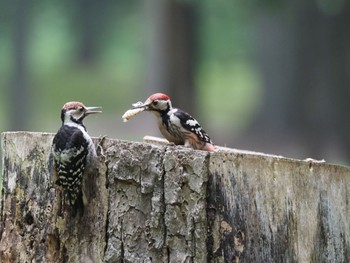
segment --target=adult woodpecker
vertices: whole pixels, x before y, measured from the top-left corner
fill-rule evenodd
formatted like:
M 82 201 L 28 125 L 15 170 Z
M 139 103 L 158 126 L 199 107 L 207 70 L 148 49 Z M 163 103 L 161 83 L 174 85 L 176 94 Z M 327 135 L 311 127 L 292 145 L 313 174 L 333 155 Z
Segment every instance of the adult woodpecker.
M 62 186 L 64 195 L 64 203 L 73 208 L 73 214 L 77 213 L 77 208 L 81 208 L 82 213 L 84 208 L 82 192 L 82 184 L 84 173 L 86 169 L 96 156 L 96 153 L 94 145 L 83 123 L 84 118 L 89 115 L 102 112 L 100 107 L 86 107 L 83 103 L 74 101 L 65 103 L 61 111 L 61 115 L 62 125 L 54 137 L 52 147 L 52 154 L 53 156 L 55 169 L 58 175 L 57 185 Z
M 155 93 L 148 98 L 144 103 L 136 103 L 133 109 L 143 108 L 146 111 L 152 112 L 156 116 L 160 132 L 168 141 L 178 145 L 184 145 L 195 149 L 213 152 L 215 149 L 210 138 L 197 121 L 189 114 L 179 109 L 173 107 L 169 96 L 162 93 Z

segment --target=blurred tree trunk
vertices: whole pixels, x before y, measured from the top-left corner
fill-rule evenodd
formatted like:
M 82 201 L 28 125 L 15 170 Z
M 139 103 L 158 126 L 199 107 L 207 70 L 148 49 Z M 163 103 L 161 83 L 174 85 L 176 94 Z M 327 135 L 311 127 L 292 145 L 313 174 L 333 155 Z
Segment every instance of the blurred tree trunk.
M 105 1 L 83 0 L 75 0 L 75 11 L 73 21 L 75 21 L 77 26 L 76 30 L 78 39 L 78 62 L 83 65 L 93 65 L 96 61 L 98 54 L 99 45 L 101 36 L 105 29 L 107 15 L 105 14 L 108 10 L 112 9 L 113 1 Z
M 197 62 L 197 5 L 185 1 L 167 0 L 153 0 L 151 1 L 146 1 L 146 7 L 151 24 L 150 56 L 149 83 L 147 93 L 162 92 L 168 93 L 176 106 L 194 114 L 196 103 L 196 95 L 194 79 Z
M 349 84 L 350 79 L 347 73 L 350 61 L 345 56 L 350 42 L 348 26 L 350 6 L 348 3 L 339 14 L 330 15 L 325 13 L 327 10 L 322 11 L 320 6 L 316 6 L 315 2 L 296 1 L 291 4 L 295 13 L 295 18 L 292 28 L 293 45 L 296 56 L 294 61 L 292 70 L 291 89 L 287 111 L 287 118 L 291 120 L 291 124 L 294 132 L 301 136 L 304 142 L 308 142 L 309 148 L 307 152 L 312 155 L 321 158 L 330 143 L 332 143 L 333 138 L 340 138 L 340 141 L 349 141 L 348 136 L 344 137 L 341 130 L 345 130 L 350 125 L 343 121 L 350 109 L 348 101 L 349 97 Z M 350 158 L 350 152 L 348 147 L 346 155 Z M 344 88 L 348 91 L 343 93 Z M 346 98 L 345 102 L 342 98 Z M 338 109 L 342 109 L 339 113 Z
M 266 94 L 263 108 L 258 117 L 257 124 L 253 130 L 260 132 L 264 130 L 276 135 L 275 139 L 279 138 L 283 141 L 275 144 L 284 144 L 287 151 L 292 143 L 297 143 L 304 148 L 305 156 L 323 157 L 330 145 L 336 145 L 340 151 L 345 151 L 348 159 L 350 158 L 350 147 L 343 147 L 343 141 L 350 145 L 349 133 L 350 125 L 344 121 L 349 110 L 350 91 L 349 86 L 350 78 L 349 70 L 350 66 L 348 46 L 350 45 L 350 33 L 348 29 L 350 12 L 350 4 L 346 3 L 338 13 L 331 14 L 321 8 L 320 3 L 305 1 L 289 1 L 284 5 L 279 7 L 279 14 L 268 8 L 259 8 L 257 18 L 258 38 L 263 41 L 255 41 L 260 44 L 256 46 L 258 62 L 263 73 L 265 94 Z
M 333 79 L 334 81 L 329 87 L 334 97 L 335 104 L 333 104 L 334 108 L 335 116 L 334 120 L 335 124 L 332 130 L 338 132 L 348 161 L 350 160 L 350 122 L 348 121 L 350 109 L 350 52 L 350 32 L 349 28 L 350 22 L 350 4 L 347 0 L 341 16 L 336 19 L 335 23 L 332 23 L 332 28 L 330 29 L 331 37 L 337 39 L 337 41 L 333 43 L 333 48 L 334 54 L 328 54 L 331 61 L 331 65 L 334 66 L 332 71 L 335 75 Z
M 9 110 L 10 118 L 10 130 L 23 130 L 28 129 L 29 121 L 29 113 L 30 105 L 29 101 L 30 95 L 33 96 L 32 91 L 30 91 L 30 86 L 28 82 L 28 67 L 27 63 L 28 47 L 28 37 L 30 28 L 31 2 L 30 0 L 19 0 L 14 2 L 15 8 L 14 14 L 12 18 L 13 20 L 13 51 L 14 61 L 12 81 L 10 88 Z

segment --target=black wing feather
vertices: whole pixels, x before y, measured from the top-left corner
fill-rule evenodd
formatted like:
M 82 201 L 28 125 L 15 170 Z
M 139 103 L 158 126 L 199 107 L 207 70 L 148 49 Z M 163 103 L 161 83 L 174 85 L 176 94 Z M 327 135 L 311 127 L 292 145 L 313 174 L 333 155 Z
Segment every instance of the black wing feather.
M 65 149 L 74 148 L 79 148 L 83 145 L 86 149 L 88 147 L 88 143 L 85 139 L 81 130 L 75 127 L 70 127 L 66 125 L 63 125 L 59 130 L 55 136 L 53 140 L 53 144 L 55 147 L 54 151 L 55 150 L 59 150 L 61 151 Z
M 197 135 L 198 139 L 201 141 L 212 144 L 212 142 L 209 136 L 201 126 L 198 122 L 198 121 L 194 119 L 191 115 L 186 112 L 183 111 L 179 109 L 173 114 L 177 117 L 178 117 L 181 123 L 181 126 Z
M 83 206 L 82 201 L 82 179 L 86 163 L 86 159 L 88 152 L 88 142 L 84 137 L 83 133 L 77 128 L 63 125 L 53 139 L 53 149 L 56 154 L 55 160 L 55 164 L 59 179 L 57 183 L 63 187 L 66 202 L 74 207 L 75 211 L 79 206 Z M 70 158 L 66 160 L 60 159 L 67 149 L 74 151 L 80 154 L 72 154 Z

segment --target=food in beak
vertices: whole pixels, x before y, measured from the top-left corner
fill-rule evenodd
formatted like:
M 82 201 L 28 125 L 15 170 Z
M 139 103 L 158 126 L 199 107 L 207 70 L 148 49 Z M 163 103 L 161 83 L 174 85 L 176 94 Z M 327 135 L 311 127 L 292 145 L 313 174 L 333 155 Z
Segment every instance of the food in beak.
M 139 108 L 144 106 L 144 103 L 140 101 L 132 104 L 132 108 Z
M 130 119 L 146 109 L 147 108 L 143 107 L 143 102 L 139 101 L 139 102 L 132 104 L 132 108 L 125 112 L 123 116 L 122 117 L 123 121 L 126 122 Z

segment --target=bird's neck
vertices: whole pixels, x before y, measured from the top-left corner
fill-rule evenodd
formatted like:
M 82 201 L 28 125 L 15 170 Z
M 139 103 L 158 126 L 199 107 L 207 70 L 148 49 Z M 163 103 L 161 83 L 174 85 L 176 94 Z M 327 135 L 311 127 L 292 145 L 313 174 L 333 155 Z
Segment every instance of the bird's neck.
M 171 103 L 169 101 L 167 104 L 167 107 L 163 109 L 158 109 L 157 111 L 160 115 L 160 116 L 164 117 L 162 116 L 167 115 L 174 110 L 172 107 Z
M 87 131 L 85 126 L 81 120 L 77 120 L 70 118 L 66 118 L 68 119 L 65 119 L 63 123 L 62 124 L 62 125 L 66 125 L 71 127 L 75 127 L 81 130 Z

